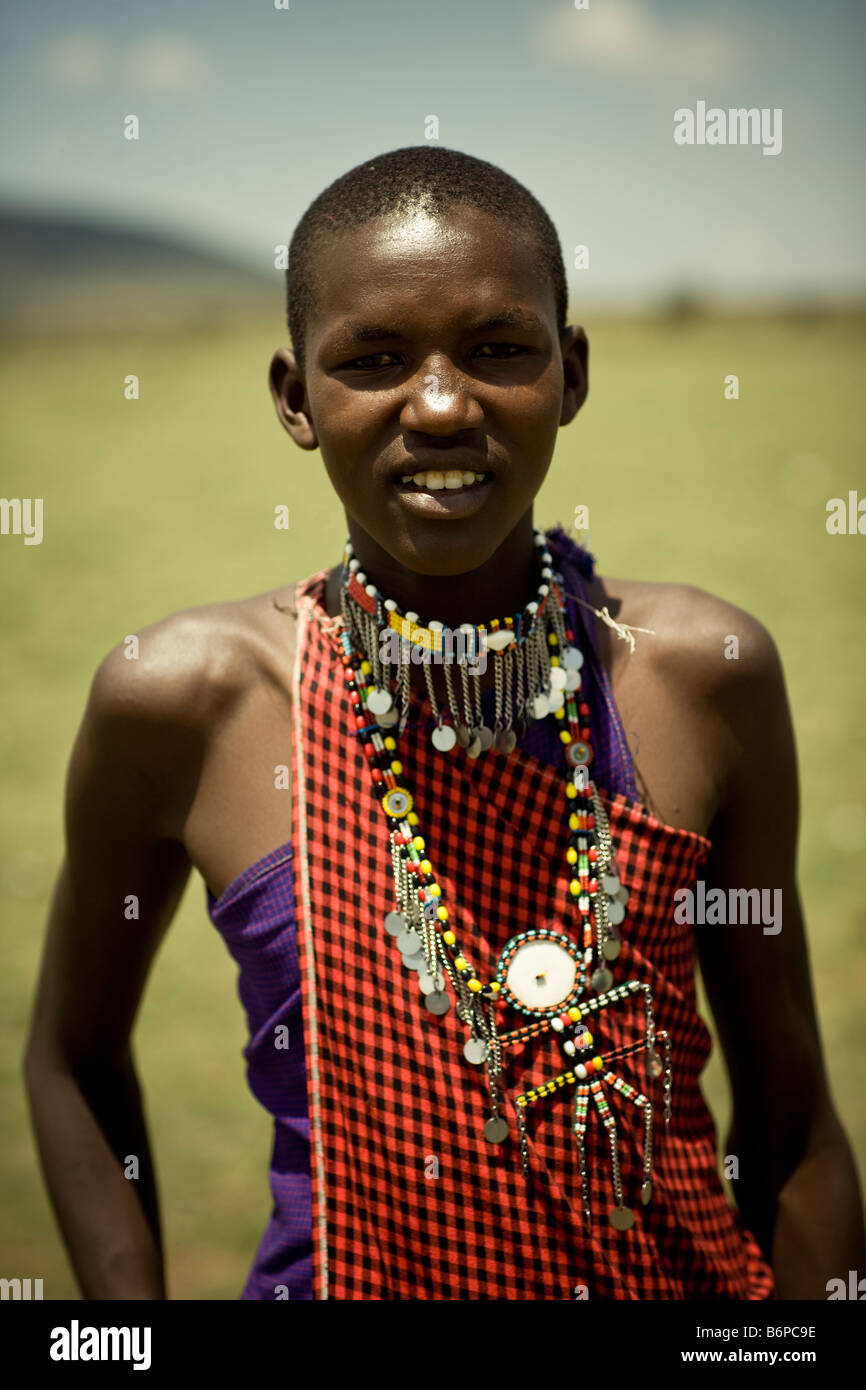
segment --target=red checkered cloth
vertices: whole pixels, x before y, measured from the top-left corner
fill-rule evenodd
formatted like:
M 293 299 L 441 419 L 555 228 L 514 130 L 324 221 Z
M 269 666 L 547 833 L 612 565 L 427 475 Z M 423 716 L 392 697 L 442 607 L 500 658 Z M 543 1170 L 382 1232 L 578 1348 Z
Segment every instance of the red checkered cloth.
M 660 1299 L 751 1300 L 771 1297 L 774 1278 L 750 1232 L 727 1201 L 717 1170 L 715 1126 L 698 1087 L 712 1040 L 696 1009 L 692 928 L 674 922 L 674 891 L 693 884 L 711 843 L 695 833 L 664 826 L 636 802 L 603 793 L 620 876 L 630 895 L 613 982 L 639 979 L 652 987 L 656 1024 L 673 1038 L 673 1114 L 669 1127 L 663 1121 L 662 1082 L 648 1078 L 643 1049 L 610 1067 L 653 1102 L 653 1198 L 641 1206 L 643 1113 L 609 1085 L 603 1089 L 617 1120 L 624 1203 L 636 1211 L 634 1226 L 621 1233 L 607 1221 L 614 1203 L 609 1142 L 591 1102 L 586 1140 L 591 1218 L 583 1210 L 573 1119 L 574 1089 L 568 1085 L 526 1108 L 530 1177 L 523 1177 L 513 1097 L 567 1070 L 555 1033 L 504 1051 L 508 1140 L 492 1145 L 482 1135 L 490 1110 L 486 1073 L 462 1056 L 468 1032 L 452 1006 L 443 1017 L 432 1016 L 382 921 L 395 906 L 387 823 L 357 736 L 340 657 L 340 619 L 327 618 L 323 570 L 295 587 L 299 618 L 294 688 L 293 842 L 296 848 L 297 919 L 311 1130 L 314 1298 L 342 1299 L 575 1299 Z M 568 843 L 562 773 L 527 753 L 489 751 L 473 761 L 458 747 L 443 756 L 429 744 L 430 706 L 413 689 L 409 726 L 397 744 L 430 858 L 459 940 L 482 978 L 492 979 L 501 949 L 514 934 L 546 925 L 578 939 L 568 902 L 565 852 Z M 644 1037 L 642 997 L 637 994 L 593 1017 L 594 1053 L 627 1046 Z M 499 1032 L 525 1024 L 528 1019 L 501 1006 Z

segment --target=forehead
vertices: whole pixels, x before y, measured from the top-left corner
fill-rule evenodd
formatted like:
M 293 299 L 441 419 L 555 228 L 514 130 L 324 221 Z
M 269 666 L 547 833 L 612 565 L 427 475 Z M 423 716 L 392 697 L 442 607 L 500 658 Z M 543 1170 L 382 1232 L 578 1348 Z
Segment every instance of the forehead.
M 536 239 L 519 237 L 506 221 L 475 208 L 461 206 L 440 214 L 419 208 L 329 235 L 317 252 L 315 262 L 315 309 L 308 322 L 308 337 L 323 338 L 347 323 L 375 313 L 377 323 L 385 311 L 405 317 L 407 325 L 457 320 L 522 304 L 555 322 L 555 298 Z

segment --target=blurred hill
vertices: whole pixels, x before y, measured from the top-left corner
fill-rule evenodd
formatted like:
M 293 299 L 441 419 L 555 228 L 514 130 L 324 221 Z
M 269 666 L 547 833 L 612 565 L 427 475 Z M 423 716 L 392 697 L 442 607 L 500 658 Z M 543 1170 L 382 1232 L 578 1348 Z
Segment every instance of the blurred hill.
M 251 316 L 273 316 L 276 324 L 283 319 L 284 281 L 283 272 L 258 273 L 172 237 L 110 222 L 43 215 L 0 207 L 0 329 L 5 332 L 64 334 L 98 330 L 104 332 L 210 326 Z

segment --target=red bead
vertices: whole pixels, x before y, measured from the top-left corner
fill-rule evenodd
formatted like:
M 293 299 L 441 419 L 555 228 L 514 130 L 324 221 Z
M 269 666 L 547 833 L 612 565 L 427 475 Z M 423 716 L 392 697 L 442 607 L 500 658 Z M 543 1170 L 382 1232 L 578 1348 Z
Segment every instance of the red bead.
M 376 751 L 374 745 L 370 742 L 362 744 L 363 751 L 369 762 L 375 757 Z
M 587 817 L 587 828 L 592 829 L 595 825 L 595 818 L 594 814 L 590 813 Z
M 365 715 L 362 714 L 355 717 L 355 723 L 358 728 L 362 728 L 366 727 L 367 723 L 367 719 Z
M 354 707 L 360 704 L 361 699 L 360 695 L 358 691 L 351 691 L 349 694 L 350 702 Z
M 373 767 L 371 770 L 372 781 L 377 784 L 382 782 L 383 778 L 382 771 L 377 767 Z
M 597 847 L 593 847 L 588 850 L 588 858 L 591 863 L 595 863 L 597 859 Z
M 589 705 L 585 702 L 581 702 L 578 707 L 580 715 L 587 717 L 590 715 L 590 709 Z
M 588 726 L 580 728 L 580 737 L 583 742 L 588 742 L 591 736 L 591 731 Z
M 566 628 L 565 630 L 567 639 L 572 643 L 574 642 L 574 634 L 572 629 Z
M 597 879 L 591 878 L 587 886 L 590 893 L 594 893 L 597 892 L 598 886 Z
M 344 672 L 344 676 L 347 682 L 348 683 L 354 681 L 354 674 L 352 670 L 347 667 Z

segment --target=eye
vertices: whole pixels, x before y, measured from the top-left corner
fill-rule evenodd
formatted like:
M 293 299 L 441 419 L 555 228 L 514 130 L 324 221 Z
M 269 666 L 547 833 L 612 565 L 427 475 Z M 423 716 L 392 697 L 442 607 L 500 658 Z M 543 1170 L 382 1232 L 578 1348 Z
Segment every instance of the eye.
M 480 345 L 475 351 L 480 354 L 483 354 L 485 349 L 489 349 L 496 350 L 495 355 L 507 360 L 507 357 L 525 353 L 530 351 L 530 349 L 520 344 L 504 342 L 492 342 Z
M 391 362 L 384 363 L 379 359 L 388 358 L 398 360 L 396 354 L 386 351 L 382 351 L 353 359 L 343 364 L 341 369 L 375 370 L 383 366 L 391 366 Z

